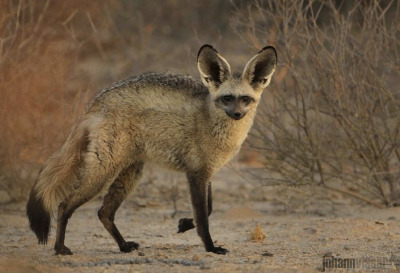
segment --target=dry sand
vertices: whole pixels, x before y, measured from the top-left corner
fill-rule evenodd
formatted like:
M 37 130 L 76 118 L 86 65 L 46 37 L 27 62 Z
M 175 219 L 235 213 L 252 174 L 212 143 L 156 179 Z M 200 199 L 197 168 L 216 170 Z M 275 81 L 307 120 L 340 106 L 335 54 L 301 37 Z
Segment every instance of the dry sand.
M 354 272 L 383 272 L 396 272 L 396 265 L 400 257 L 399 241 L 400 231 L 400 208 L 378 209 L 342 197 L 334 193 L 315 192 L 311 189 L 272 187 L 262 187 L 254 181 L 248 180 L 245 169 L 231 166 L 223 169 L 213 180 L 214 210 L 210 220 L 211 233 L 215 242 L 231 251 L 225 256 L 205 252 L 199 238 L 194 230 L 181 234 L 177 234 L 177 222 L 182 217 L 190 217 L 191 213 L 184 176 L 150 167 L 137 191 L 122 205 L 116 216 L 116 223 L 126 240 L 133 240 L 140 244 L 139 250 L 131 253 L 120 253 L 116 244 L 103 227 L 97 216 L 97 210 L 101 204 L 101 198 L 97 198 L 76 211 L 67 226 L 66 244 L 75 255 L 69 256 L 55 256 L 53 249 L 55 228 L 53 220 L 48 246 L 38 245 L 33 233 L 29 230 L 24 203 L 0 205 L 0 272 L 199 272 L 321 272 L 323 257 L 341 259 L 355 259 L 360 262 Z M 259 224 L 266 237 L 262 243 L 250 240 L 251 232 Z M 174 216 L 173 199 L 177 199 L 177 211 Z M 367 266 L 382 267 L 375 271 Z M 333 272 L 349 272 L 342 269 L 338 269 Z

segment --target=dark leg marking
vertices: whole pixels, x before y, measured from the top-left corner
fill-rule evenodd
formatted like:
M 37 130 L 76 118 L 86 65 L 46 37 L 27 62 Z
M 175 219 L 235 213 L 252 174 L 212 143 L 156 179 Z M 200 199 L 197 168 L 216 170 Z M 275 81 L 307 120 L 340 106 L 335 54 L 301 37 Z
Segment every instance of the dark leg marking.
M 76 195 L 73 195 L 65 202 L 60 203 L 58 211 L 57 228 L 56 240 L 54 248 L 56 255 L 72 255 L 72 253 L 68 247 L 66 247 L 64 243 L 65 239 L 66 228 L 69 219 L 72 215 L 75 210 L 82 205 L 91 199 L 95 194 L 91 194 L 83 198 L 75 198 Z
M 200 173 L 201 174 L 188 174 L 188 178 L 189 182 L 190 190 L 196 225 L 198 234 L 202 240 L 206 251 L 211 252 L 218 254 L 225 254 L 229 251 L 227 249 L 220 247 L 215 247 L 212 240 L 209 230 L 208 213 L 208 204 L 207 199 L 208 192 L 207 188 L 208 182 L 208 177 L 204 177 L 204 175 Z
M 178 233 L 183 233 L 191 229 L 195 228 L 194 222 L 193 218 L 182 218 L 179 220 L 178 227 Z M 211 183 L 209 183 L 207 189 L 208 187 L 208 216 L 210 216 L 212 212 L 212 196 Z
M 104 198 L 102 206 L 98 212 L 99 219 L 103 224 L 106 229 L 114 239 L 117 243 L 119 247 L 121 252 L 130 252 L 138 249 L 139 245 L 135 242 L 126 242 L 116 226 L 114 222 L 115 214 L 117 210 L 129 194 L 136 184 L 142 173 L 143 163 L 137 163 L 129 168 L 120 173 L 120 174 L 110 187 L 108 192 Z
M 56 255 L 72 255 L 72 253 L 69 248 L 67 248 L 64 244 L 66 228 L 68 221 L 68 217 L 66 217 L 65 212 L 65 208 L 66 204 L 64 202 L 59 205 L 57 223 L 57 227 L 56 242 L 54 248 Z
M 195 226 L 193 222 L 193 218 L 182 218 L 179 220 L 178 227 L 178 233 L 183 233 L 194 228 L 195 228 Z

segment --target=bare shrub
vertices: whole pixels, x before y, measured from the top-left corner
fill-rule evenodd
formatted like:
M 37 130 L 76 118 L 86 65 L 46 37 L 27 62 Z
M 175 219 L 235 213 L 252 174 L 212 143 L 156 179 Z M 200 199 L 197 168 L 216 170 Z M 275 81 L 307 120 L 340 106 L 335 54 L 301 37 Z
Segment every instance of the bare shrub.
M 271 87 L 264 96 L 264 101 L 250 139 L 252 147 L 263 155 L 266 174 L 260 178 L 263 184 L 313 185 L 347 194 L 379 207 L 400 205 L 400 152 L 399 148 L 400 140 L 400 65 L 400 3 L 396 1 L 325 1 L 309 0 L 305 1 L 273 1 L 257 2 L 246 9 L 238 9 L 233 24 L 240 37 L 258 48 L 265 44 L 275 45 L 278 51 L 278 68 Z

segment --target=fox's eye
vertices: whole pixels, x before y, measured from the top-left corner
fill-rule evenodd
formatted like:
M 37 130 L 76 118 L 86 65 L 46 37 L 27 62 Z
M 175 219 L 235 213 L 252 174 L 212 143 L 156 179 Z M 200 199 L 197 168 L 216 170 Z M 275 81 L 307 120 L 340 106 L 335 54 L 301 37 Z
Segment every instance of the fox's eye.
M 222 97 L 223 102 L 227 103 L 232 101 L 233 100 L 233 96 L 231 95 L 226 95 Z
M 254 102 L 254 99 L 248 96 L 242 96 L 241 98 L 242 102 L 246 105 L 249 105 L 253 100 Z

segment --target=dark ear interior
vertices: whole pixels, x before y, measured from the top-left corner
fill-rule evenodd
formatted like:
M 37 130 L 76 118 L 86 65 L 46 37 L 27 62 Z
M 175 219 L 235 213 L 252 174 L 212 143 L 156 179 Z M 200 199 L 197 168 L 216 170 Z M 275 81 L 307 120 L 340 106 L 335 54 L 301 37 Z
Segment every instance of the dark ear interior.
M 203 45 L 199 50 L 197 59 L 198 67 L 203 83 L 207 86 L 211 85 L 211 84 L 215 87 L 217 87 L 230 77 L 230 67 L 227 61 L 210 45 Z
M 256 89 L 260 88 L 264 88 L 268 85 L 275 70 L 277 63 L 277 54 L 275 48 L 271 46 L 267 46 L 258 52 L 247 64 L 244 70 L 243 74 L 243 78 L 248 81 L 251 86 Z

